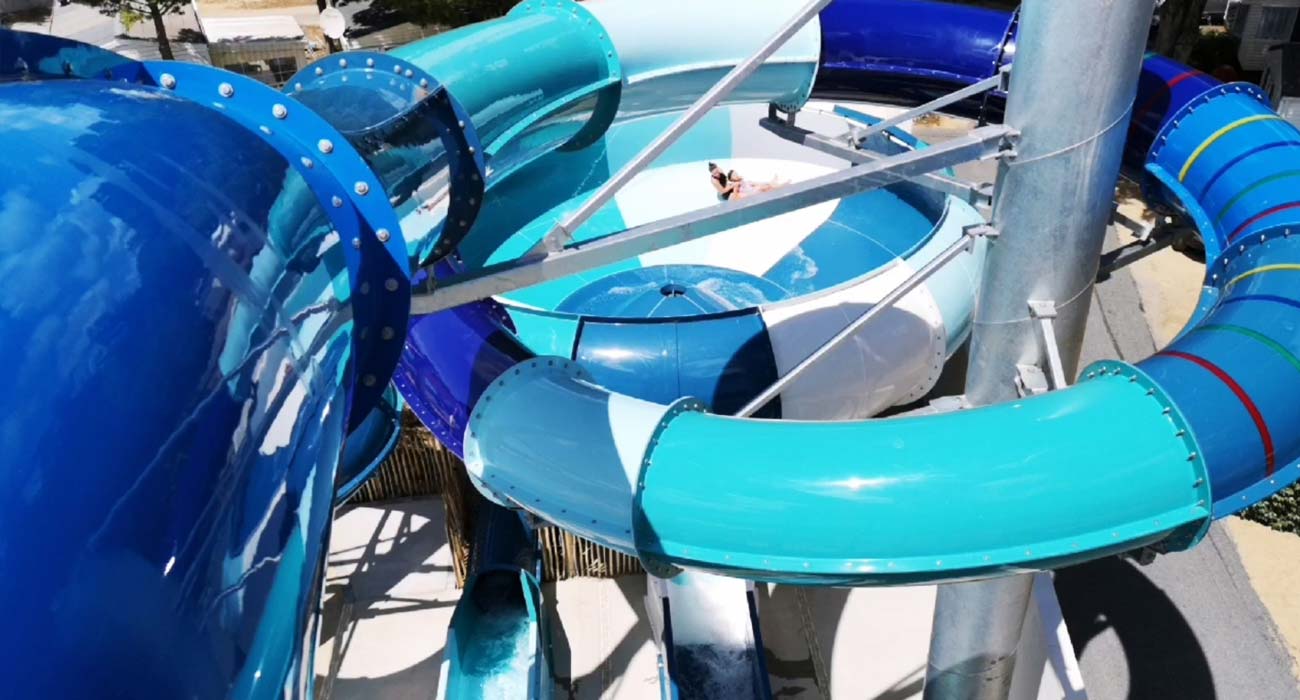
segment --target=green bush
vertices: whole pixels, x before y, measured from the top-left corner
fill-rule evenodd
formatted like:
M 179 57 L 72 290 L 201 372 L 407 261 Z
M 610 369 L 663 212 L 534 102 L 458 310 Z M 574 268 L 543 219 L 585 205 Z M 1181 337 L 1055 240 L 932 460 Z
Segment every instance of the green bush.
M 1238 56 L 1240 39 L 1226 32 L 1208 32 L 1203 34 L 1192 49 L 1188 62 L 1190 66 L 1211 74 L 1223 66 L 1229 66 L 1238 72 L 1242 71 Z
M 1262 524 L 1279 531 L 1300 535 L 1300 484 L 1294 484 L 1262 502 L 1245 510 L 1240 514 L 1244 518 Z

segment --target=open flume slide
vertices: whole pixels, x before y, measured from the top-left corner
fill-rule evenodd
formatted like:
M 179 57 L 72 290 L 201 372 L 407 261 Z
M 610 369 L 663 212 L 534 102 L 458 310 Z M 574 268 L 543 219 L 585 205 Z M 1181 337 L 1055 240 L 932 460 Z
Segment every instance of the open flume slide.
M 573 356 L 538 356 L 511 329 L 509 305 L 485 300 L 406 323 L 410 267 L 472 246 L 495 176 L 505 184 L 555 153 L 580 153 L 622 122 L 680 111 L 747 52 L 724 37 L 760 38 L 784 18 L 756 10 L 739 19 L 757 26 L 718 34 L 704 7 L 549 1 L 523 4 L 509 17 L 385 55 L 345 55 L 289 84 L 287 97 L 247 79 L 204 67 L 129 60 L 68 42 L 0 33 L 0 149 L 7 167 L 0 181 L 0 259 L 7 299 L 0 324 L 13 390 L 3 393 L 2 561 L 25 574 L 0 583 L 23 643 L 5 656 L 16 695 L 133 694 L 257 697 L 306 694 L 324 537 L 344 435 L 371 411 L 395 362 L 400 390 L 445 443 L 463 451 L 477 483 L 492 499 L 638 557 L 661 576 L 686 568 L 766 580 L 862 585 L 950 580 L 1064 564 L 1144 546 L 1174 549 L 1192 545 L 1211 520 L 1255 502 L 1300 477 L 1296 387 L 1300 203 L 1292 180 L 1300 138 L 1249 85 L 1223 85 L 1156 56 L 1147 59 L 1132 116 L 1127 162 L 1150 173 L 1150 193 L 1198 223 L 1210 259 L 1201 310 L 1173 345 L 1136 366 L 1111 362 L 1085 369 L 1078 386 L 1013 403 L 922 418 L 817 423 L 736 419 L 700 412 L 701 402 L 647 401 L 612 392 Z M 1010 16 L 923 2 L 839 0 L 731 100 L 798 106 L 810 97 L 914 100 L 991 76 L 1014 56 Z M 459 39 L 483 53 L 454 74 L 439 75 Z M 701 53 L 697 61 L 655 53 L 669 35 Z M 378 90 L 357 89 L 349 99 L 311 101 L 370 76 Z M 491 42 L 519 42 L 520 54 L 502 63 Z M 140 149 L 139 133 L 168 134 L 159 150 Z M 890 44 L 901 23 L 930 30 Z M 994 117 L 997 99 L 966 106 Z M 568 199 L 529 204 L 539 216 Z

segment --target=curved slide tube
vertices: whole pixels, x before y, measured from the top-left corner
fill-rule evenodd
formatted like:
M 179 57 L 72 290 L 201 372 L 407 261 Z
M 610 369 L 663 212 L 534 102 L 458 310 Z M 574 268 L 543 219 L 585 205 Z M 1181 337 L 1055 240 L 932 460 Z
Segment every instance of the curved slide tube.
M 1294 479 L 1300 446 L 1288 430 L 1294 409 L 1280 397 L 1289 380 L 1287 339 L 1273 337 L 1260 321 L 1289 312 L 1285 290 L 1250 295 L 1243 290 L 1278 282 L 1296 253 L 1284 226 L 1293 210 L 1263 185 L 1232 203 L 1240 232 L 1215 228 L 1203 232 L 1209 239 L 1243 241 L 1246 247 L 1216 262 L 1209 283 L 1223 302 L 1197 326 L 1239 326 L 1243 332 L 1188 332 L 1169 350 L 1136 367 L 1113 362 L 1088 369 L 1078 387 L 1019 402 L 937 417 L 829 424 L 750 421 L 709 416 L 688 400 L 668 407 L 605 392 L 567 358 L 524 359 L 486 334 L 454 376 L 475 377 L 466 395 L 473 407 L 465 435 L 465 456 L 477 485 L 498 503 L 523 509 L 596 541 L 640 557 L 652 571 L 667 575 L 680 566 L 763 579 L 843 584 L 940 581 L 1063 564 L 1138 547 L 1182 548 L 1196 542 L 1211 518 L 1262 497 Z M 1230 87 L 1205 94 L 1195 120 L 1178 119 L 1177 90 L 1138 97 L 1142 125 L 1159 109 L 1162 119 L 1154 143 L 1195 142 L 1189 149 L 1153 148 L 1149 163 L 1193 180 L 1200 172 L 1193 160 L 1242 157 L 1263 140 L 1290 140 L 1294 132 L 1247 92 Z M 410 381 L 438 381 L 438 365 L 423 365 L 419 323 L 402 372 Z M 1262 181 L 1281 174 L 1260 159 L 1241 165 Z M 466 330 L 474 312 L 463 308 L 441 321 Z M 833 6 L 846 18 L 874 3 L 850 2 Z M 973 455 L 946 450 L 951 443 L 988 445 Z M 1149 59 L 1147 90 L 1168 63 Z M 1191 208 L 1197 201 L 1170 190 L 1169 200 Z M 1098 455 L 1095 436 L 1104 429 L 1108 448 Z M 821 30 L 832 33 L 831 13 L 828 9 Z M 1268 367 L 1267 383 L 1248 380 Z
M 357 191 L 380 187 L 358 153 L 320 118 L 257 81 L 202 66 L 132 61 L 73 41 L 0 31 L 0 268 L 5 272 L 0 347 L 9 380 L 0 396 L 0 551 L 6 570 L 0 594 L 13 603 L 3 664 L 14 697 L 272 697 L 306 695 L 337 464 L 350 426 L 360 426 L 383 390 L 404 336 L 409 288 L 405 251 L 381 241 L 376 232 L 398 226 L 384 199 Z M 165 134 L 169 142 L 156 148 L 140 134 Z
M 470 576 L 451 620 L 438 689 L 438 699 L 479 698 L 535 698 L 544 700 L 553 696 L 554 685 L 548 626 L 544 617 L 541 583 L 541 549 L 535 532 L 518 513 L 484 503 L 475 516 L 475 536 Z
M 3 490 L 4 562 L 25 574 L 1 583 L 25 645 L 7 658 L 14 695 L 41 696 L 136 694 L 261 697 L 308 694 L 311 630 L 335 471 L 346 432 L 362 421 L 380 394 L 406 327 L 405 305 L 408 259 L 430 257 L 448 229 L 415 196 L 397 203 L 401 224 L 378 193 L 395 171 L 411 194 L 441 187 L 416 159 L 379 162 L 362 137 L 397 132 L 343 129 L 252 80 L 197 66 L 131 61 L 68 42 L 0 33 L 0 72 L 23 81 L 0 86 L 3 230 L 0 264 L 13 287 L 0 328 L 15 390 L 3 395 Z M 821 424 L 739 420 L 707 415 L 690 399 L 666 406 L 608 392 L 565 358 L 535 358 L 505 329 L 502 308 L 488 300 L 416 321 L 395 380 L 444 416 L 470 419 L 435 427 L 452 446 L 461 441 L 478 485 L 494 499 L 638 556 L 661 576 L 684 566 L 757 578 L 825 583 L 885 583 L 943 580 L 1068 563 L 1140 546 L 1188 547 L 1213 518 L 1257 501 L 1300 476 L 1295 396 L 1300 340 L 1290 333 L 1300 302 L 1289 279 L 1300 267 L 1296 190 L 1287 186 L 1300 138 L 1245 86 L 1223 86 L 1162 59 L 1150 58 L 1142 78 L 1127 158 L 1151 173 L 1150 189 L 1197 220 L 1212 257 L 1201 311 L 1175 344 L 1137 367 L 1112 362 L 1087 369 L 1079 386 L 1025 401 L 935 417 Z M 482 162 L 484 186 L 556 148 L 577 147 L 615 110 L 647 110 L 680 72 L 612 82 L 609 59 L 667 34 L 662 20 L 616 36 L 617 2 L 590 2 L 595 38 L 582 34 L 587 72 L 524 106 L 482 99 L 415 55 L 395 57 L 434 77 L 469 119 L 462 135 L 416 136 L 409 142 L 454 151 L 471 184 L 485 144 L 493 144 L 501 170 Z M 961 26 L 972 42 L 941 42 L 934 55 L 957 54 L 935 81 L 971 83 L 1011 54 L 1012 19 L 983 14 Z M 800 102 L 818 66 L 816 32 L 743 94 L 747 100 Z M 879 21 L 884 0 L 840 0 L 821 16 L 823 63 L 845 30 Z M 530 19 L 527 8 L 494 26 L 506 33 L 559 21 L 585 26 L 586 15 L 565 2 Z M 950 6 L 915 2 L 912 19 L 962 22 Z M 163 153 L 141 150 L 138 134 L 157 132 L 186 145 Z M 867 80 L 890 60 L 835 66 L 846 80 Z M 937 444 L 987 445 L 974 454 L 944 454 Z M 450 202 L 477 190 L 459 180 L 445 184 Z M 431 113 L 431 122 L 449 133 L 456 108 Z M 141 377 L 164 381 L 156 390 L 139 391 Z
M 381 465 L 395 449 L 401 436 L 402 418 L 404 403 L 396 389 L 390 385 L 379 402 L 362 423 L 349 433 L 335 479 L 335 504 L 340 505 L 346 501 L 375 474 Z

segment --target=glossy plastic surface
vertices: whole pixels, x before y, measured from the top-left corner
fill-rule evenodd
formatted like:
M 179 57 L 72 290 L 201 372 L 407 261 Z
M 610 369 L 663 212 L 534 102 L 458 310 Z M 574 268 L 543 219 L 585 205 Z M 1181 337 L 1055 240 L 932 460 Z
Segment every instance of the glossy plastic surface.
M 370 170 L 331 125 L 291 105 L 281 118 L 273 92 L 237 76 L 179 64 L 98 63 L 103 53 L 0 35 L 0 71 L 27 79 L 100 67 L 126 82 L 56 79 L 1 84 L 0 263 L 0 355 L 13 389 L 1 395 L 0 526 L 5 564 L 23 574 L 0 582 L 21 645 L 4 656 L 17 697 L 128 695 L 270 697 L 306 695 L 323 538 L 357 375 L 377 397 L 384 379 L 363 369 L 401 343 L 402 300 L 407 291 L 402 244 L 378 240 L 377 228 L 394 225 Z M 659 405 L 608 392 L 562 358 L 529 359 L 500 306 L 486 302 L 418 320 L 396 379 L 417 412 L 455 450 L 461 435 L 475 482 L 491 498 L 640 557 L 657 574 L 683 565 L 754 577 L 836 584 L 942 580 L 1074 562 L 1138 546 L 1187 547 L 1219 516 L 1264 497 L 1300 476 L 1295 276 L 1300 270 L 1288 154 L 1300 140 L 1242 88 L 1189 95 L 1165 63 L 1146 89 L 1169 92 L 1139 114 L 1143 132 L 1162 114 L 1149 164 L 1174 201 L 1197 212 L 1212 256 L 1206 296 L 1192 328 L 1140 369 L 1113 363 L 1090 368 L 1080 386 L 1032 400 L 933 418 L 851 423 L 743 421 L 700 414 L 696 402 Z M 531 156 L 574 141 L 612 76 L 610 49 L 580 29 L 583 13 L 568 4 L 435 40 L 430 56 L 452 44 L 487 61 L 486 39 L 562 44 L 546 59 L 527 65 L 512 54 L 491 95 L 484 79 L 458 96 L 479 126 Z M 930 42 L 971 56 L 946 57 L 934 77 L 948 85 L 987 61 L 996 27 L 989 15 L 971 16 L 968 41 Z M 144 149 L 139 134 L 166 134 L 177 148 Z M 515 105 L 502 96 L 529 84 L 543 94 Z M 491 67 L 470 60 L 459 75 L 467 86 Z M 336 138 L 335 158 L 315 160 L 322 138 Z M 934 23 L 961 19 L 935 8 Z
M 1143 121 L 1159 111 L 1162 125 L 1151 168 L 1176 173 L 1169 197 L 1185 206 L 1240 209 L 1227 214 L 1283 241 L 1249 241 L 1209 274 L 1211 305 L 1173 347 L 1139 367 L 1105 363 L 1089 369 L 1082 385 L 1035 399 L 936 417 L 879 422 L 825 424 L 742 421 L 669 410 L 649 438 L 635 497 L 631 546 L 612 533 L 604 542 L 637 553 L 651 570 L 666 573 L 683 565 L 750 577 L 837 583 L 891 583 L 976 577 L 1000 571 L 1056 566 L 1134 547 L 1185 548 L 1202 535 L 1212 513 L 1227 513 L 1227 503 L 1247 503 L 1293 480 L 1297 448 L 1286 425 L 1295 425 L 1288 377 L 1300 366 L 1290 339 L 1262 326 L 1282 310 L 1254 316 L 1261 302 L 1291 310 L 1297 301 L 1280 280 L 1300 269 L 1286 235 L 1287 209 L 1280 159 L 1259 159 L 1250 174 L 1265 184 L 1241 187 L 1225 202 L 1197 193 L 1198 172 L 1216 170 L 1205 163 L 1235 162 L 1257 142 L 1293 138 L 1262 108 L 1231 90 L 1191 106 L 1166 65 L 1150 59 L 1159 80 L 1147 88 L 1168 93 L 1140 113 Z M 533 453 L 519 463 L 509 450 L 466 454 L 482 478 L 505 490 L 549 462 L 551 473 L 571 471 L 569 460 Z M 580 378 L 546 377 L 554 404 L 582 394 L 584 407 L 609 403 Z M 528 390 L 516 388 L 476 407 L 484 415 L 479 440 L 488 443 L 488 434 Z M 647 408 L 638 419 L 611 417 L 611 430 L 634 425 L 642 433 L 654 412 Z M 578 529 L 582 516 L 548 510 L 543 516 Z M 1105 424 L 1109 449 L 1099 455 L 1087 442 Z M 1212 226 L 1203 231 L 1213 246 L 1234 234 Z M 977 457 L 950 449 L 953 444 L 983 444 Z M 557 443 L 573 442 L 564 427 L 552 424 Z M 544 502 L 552 495 L 537 485 L 529 495 Z M 993 24 L 955 28 L 990 34 Z
M 484 502 L 475 515 L 475 536 L 471 574 L 460 597 L 450 625 L 437 697 L 449 700 L 479 700 L 491 698 L 523 698 L 546 700 L 552 697 L 554 686 L 549 655 L 550 648 L 542 598 L 540 549 L 535 532 L 523 522 L 520 514 Z
M 812 95 L 814 99 L 851 99 L 916 105 L 994 75 L 1002 67 L 1013 64 L 1016 48 L 1017 17 L 1013 13 L 931 0 L 836 0 L 820 15 L 823 38 L 822 63 Z M 1165 57 L 1149 53 L 1145 58 L 1125 151 L 1125 165 L 1132 172 L 1141 171 L 1157 131 L 1185 104 L 1219 82 L 1213 78 Z M 947 111 L 974 118 L 1000 120 L 1006 94 L 994 91 L 949 107 Z
M 423 262 L 445 256 L 463 239 L 478 214 L 487 178 L 483 146 L 466 111 L 436 79 L 413 64 L 379 53 L 355 51 L 328 56 L 301 70 L 286 83 L 285 92 L 323 116 L 361 152 L 380 179 L 391 205 L 402 213 L 402 234 L 412 260 Z
M 185 696 L 196 697 L 307 695 L 323 535 L 330 517 L 334 471 L 343 439 L 353 358 L 350 267 L 325 209 L 283 155 L 227 116 L 157 88 L 95 80 L 59 80 L 0 85 L 0 148 L 6 163 L 0 178 L 0 263 L 5 311 L 0 317 L 0 359 L 7 369 L 7 390 L 0 393 L 4 438 L 0 440 L 0 546 L 8 575 L 0 583 L 0 595 L 15 603 L 8 623 L 18 644 L 7 645 L 3 660 L 13 697 Z M 185 147 L 153 149 L 141 145 L 140 134 L 165 134 Z
M 335 504 L 342 504 L 376 473 L 379 468 L 396 447 L 401 436 L 402 418 L 404 403 L 399 393 L 390 385 L 381 400 L 359 426 L 348 434 L 335 479 Z
M 992 75 L 1014 58 L 1014 24 L 1009 13 L 976 7 L 919 0 L 837 0 L 821 13 L 823 40 L 822 62 L 813 96 L 919 104 Z M 978 96 L 956 106 L 957 111 L 977 116 L 985 110 L 986 102 Z
M 386 201 L 379 194 L 379 184 L 358 153 L 324 120 L 309 109 L 287 108 L 281 95 L 258 81 L 195 64 L 144 61 L 115 68 L 104 78 L 146 86 L 162 86 L 164 91 L 216 111 L 246 129 L 249 134 L 271 146 L 287 160 L 297 177 L 285 184 L 286 193 L 276 212 L 292 226 L 306 214 L 303 210 L 315 201 L 323 207 L 333 227 L 331 242 L 340 246 L 356 296 L 347 299 L 359 327 L 353 339 L 358 380 L 352 390 L 349 428 L 354 428 L 378 402 L 402 349 L 402 332 L 410 310 L 406 251 L 400 240 L 380 232 L 397 230 L 397 221 Z
M 580 114 L 594 114 L 598 98 L 604 90 L 617 89 L 622 77 L 615 49 L 600 26 L 582 6 L 569 0 L 523 2 L 505 17 L 453 30 L 393 50 L 392 55 L 422 68 L 439 81 L 466 110 L 489 156 L 499 157 L 511 142 L 524 139 L 529 130 L 545 131 L 543 150 L 565 143 L 581 131 L 587 120 Z M 549 131 L 543 121 L 574 109 L 575 115 L 551 121 Z
M 748 0 L 742 10 L 725 3 L 700 3 L 693 0 L 662 0 L 652 3 L 634 3 L 606 0 L 589 1 L 584 3 L 608 33 L 616 48 L 627 85 L 624 91 L 623 117 L 631 111 L 684 109 L 702 90 L 682 90 L 683 83 L 708 87 L 717 82 L 732 67 L 754 54 L 800 7 L 784 0 Z M 800 106 L 808 99 L 818 64 L 821 34 L 817 17 L 813 19 L 780 48 L 725 101 L 729 103 L 766 102 Z M 672 35 L 672 45 L 665 45 L 661 37 Z M 651 99 L 652 95 L 663 99 L 656 107 Z

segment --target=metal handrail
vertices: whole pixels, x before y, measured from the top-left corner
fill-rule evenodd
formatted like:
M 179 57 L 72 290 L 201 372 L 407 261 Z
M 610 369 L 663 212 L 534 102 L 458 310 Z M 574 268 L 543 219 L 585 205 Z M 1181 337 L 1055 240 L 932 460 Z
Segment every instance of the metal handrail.
M 830 4 L 831 0 L 811 0 L 803 9 L 784 25 L 753 54 L 734 68 L 694 103 L 662 134 L 649 144 L 566 219 L 555 226 L 543 239 L 543 248 L 547 251 L 558 251 L 571 241 L 575 231 L 608 202 L 637 175 L 661 155 L 723 99 L 759 68 L 763 62 Z
M 1006 65 L 1001 68 L 997 74 L 958 90 L 941 96 L 931 101 L 895 115 L 854 133 L 855 144 L 860 144 L 864 139 L 913 119 L 923 116 L 973 96 L 995 89 L 1007 90 L 1012 65 Z
M 793 210 L 862 193 L 966 161 L 999 156 L 1018 137 L 1016 130 L 1003 126 L 987 126 L 924 150 L 910 151 L 785 186 L 772 191 L 658 220 L 575 245 L 553 253 L 502 262 L 450 278 L 433 293 L 412 295 L 411 314 L 424 315 L 592 269 L 664 247 L 684 243 Z

